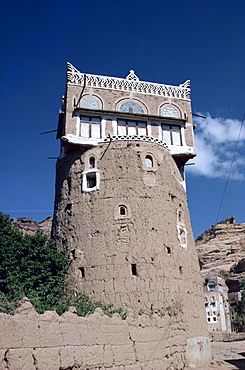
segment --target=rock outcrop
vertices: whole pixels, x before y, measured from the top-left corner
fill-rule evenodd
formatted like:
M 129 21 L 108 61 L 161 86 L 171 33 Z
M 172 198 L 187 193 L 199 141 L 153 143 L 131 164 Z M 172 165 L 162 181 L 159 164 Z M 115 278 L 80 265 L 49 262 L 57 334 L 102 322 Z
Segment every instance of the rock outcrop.
M 225 278 L 228 284 L 234 280 L 235 282 L 245 276 L 245 223 L 237 224 L 234 217 L 230 217 L 225 220 L 213 226 L 202 234 L 196 239 L 196 245 L 201 267 L 201 273 L 203 277 L 220 274 Z
M 34 221 L 33 219 L 25 217 L 17 217 L 19 218 L 14 218 L 11 220 L 12 224 L 16 225 L 24 234 L 33 235 L 38 231 L 42 231 L 42 233 L 48 236 L 50 236 L 51 232 L 52 222 L 53 217 L 48 217 L 44 220 L 40 222 Z

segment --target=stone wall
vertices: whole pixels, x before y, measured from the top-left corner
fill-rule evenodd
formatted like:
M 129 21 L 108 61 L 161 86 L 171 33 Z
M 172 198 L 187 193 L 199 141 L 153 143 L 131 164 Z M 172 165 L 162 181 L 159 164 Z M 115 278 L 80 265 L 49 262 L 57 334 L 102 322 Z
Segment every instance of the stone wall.
M 59 317 L 55 312 L 46 312 L 41 315 L 37 314 L 28 299 L 24 299 L 22 304 L 16 311 L 14 317 L 0 313 L 0 369 L 19 370 L 40 370 L 103 369 L 107 368 L 117 370 L 130 369 L 134 370 L 145 369 L 183 369 L 186 357 L 188 364 L 194 366 L 198 365 L 205 366 L 211 358 L 210 344 L 206 338 L 186 340 L 186 333 L 185 329 L 178 320 L 178 315 L 172 317 L 166 314 L 163 318 L 155 314 L 150 317 L 144 316 L 135 316 L 129 312 L 126 320 L 122 320 L 117 313 L 110 317 L 104 315 L 100 309 L 96 309 L 95 313 L 85 318 L 79 317 L 74 313 L 68 311 Z M 188 351 L 185 355 L 186 342 Z M 168 324 L 166 325 L 167 316 L 168 316 Z

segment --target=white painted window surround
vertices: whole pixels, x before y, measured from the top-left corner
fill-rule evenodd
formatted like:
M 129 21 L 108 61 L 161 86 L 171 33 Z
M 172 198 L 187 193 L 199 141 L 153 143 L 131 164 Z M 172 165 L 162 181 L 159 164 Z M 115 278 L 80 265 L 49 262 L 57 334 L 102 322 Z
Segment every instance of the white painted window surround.
M 82 175 L 82 192 L 90 192 L 99 190 L 100 180 L 100 171 L 97 169 L 94 168 L 83 172 Z

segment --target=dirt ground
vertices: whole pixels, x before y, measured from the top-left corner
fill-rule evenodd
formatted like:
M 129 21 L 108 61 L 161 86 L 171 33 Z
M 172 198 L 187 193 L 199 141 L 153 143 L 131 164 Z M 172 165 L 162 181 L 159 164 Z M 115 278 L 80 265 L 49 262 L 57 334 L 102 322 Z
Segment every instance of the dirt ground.
M 240 341 L 225 342 L 219 341 L 221 342 L 211 342 L 213 359 L 211 362 L 209 367 L 195 367 L 197 368 L 189 367 L 185 367 L 184 370 L 241 370 L 245 370 L 245 340 L 238 340 Z M 124 366 L 120 366 L 120 370 L 124 368 Z M 132 370 L 133 370 L 133 367 L 129 366 Z M 139 368 L 137 365 L 137 369 Z
M 240 369 L 245 369 L 245 340 L 238 340 L 240 341 L 226 342 L 212 342 L 212 346 L 213 360 L 210 369 L 216 368 L 221 370 Z

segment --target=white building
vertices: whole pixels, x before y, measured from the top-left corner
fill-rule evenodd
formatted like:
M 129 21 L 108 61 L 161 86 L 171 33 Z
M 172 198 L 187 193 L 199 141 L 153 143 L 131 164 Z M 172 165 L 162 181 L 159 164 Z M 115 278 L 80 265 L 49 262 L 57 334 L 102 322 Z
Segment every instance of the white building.
M 231 332 L 231 324 L 229 307 L 228 298 L 227 287 L 225 283 L 224 279 L 218 276 L 211 276 L 205 278 L 204 283 L 204 288 L 205 306 L 209 332 Z

